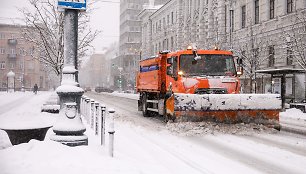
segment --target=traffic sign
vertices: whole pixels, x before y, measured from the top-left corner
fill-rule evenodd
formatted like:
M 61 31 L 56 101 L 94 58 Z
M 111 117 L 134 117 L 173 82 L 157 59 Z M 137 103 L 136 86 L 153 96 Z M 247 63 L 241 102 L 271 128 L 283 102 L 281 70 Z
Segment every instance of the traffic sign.
M 86 0 L 58 0 L 58 7 L 64 9 L 71 9 L 86 10 Z

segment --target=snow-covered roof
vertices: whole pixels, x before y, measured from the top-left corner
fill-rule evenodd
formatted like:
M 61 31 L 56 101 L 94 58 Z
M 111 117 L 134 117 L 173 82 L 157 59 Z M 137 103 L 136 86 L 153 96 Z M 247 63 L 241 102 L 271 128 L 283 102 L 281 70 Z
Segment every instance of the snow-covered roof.
M 256 73 L 274 74 L 288 74 L 301 73 L 305 73 L 305 70 L 304 69 L 300 69 L 288 67 L 281 67 L 283 68 L 267 69 L 256 70 Z

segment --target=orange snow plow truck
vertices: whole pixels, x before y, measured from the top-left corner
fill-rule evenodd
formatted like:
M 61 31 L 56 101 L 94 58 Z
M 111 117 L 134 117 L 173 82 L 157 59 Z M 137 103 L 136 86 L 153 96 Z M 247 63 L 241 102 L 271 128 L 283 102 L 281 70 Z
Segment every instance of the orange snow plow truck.
M 174 52 L 160 52 L 158 56 L 139 61 L 140 68 L 136 80 L 137 91 L 140 95 L 138 102 L 138 110 L 143 112 L 143 116 L 150 116 L 154 112 L 164 116 L 165 120 L 182 121 L 201 121 L 205 120 L 226 123 L 237 123 L 241 122 L 248 123 L 256 123 L 263 124 L 279 128 L 279 113 L 281 109 L 281 98 L 279 94 L 240 94 L 240 81 L 238 77 L 242 74 L 243 70 L 242 66 L 242 60 L 233 56 L 232 52 L 221 50 L 197 50 L 191 48 Z

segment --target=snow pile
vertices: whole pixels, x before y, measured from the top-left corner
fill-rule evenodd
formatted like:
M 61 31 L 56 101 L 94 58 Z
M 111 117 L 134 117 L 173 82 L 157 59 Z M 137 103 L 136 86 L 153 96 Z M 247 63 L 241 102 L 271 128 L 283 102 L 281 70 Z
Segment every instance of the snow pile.
M 49 174 L 64 174 L 69 173 L 82 174 L 80 173 L 93 174 L 102 173 L 115 174 L 124 173 L 127 171 L 136 172 L 136 169 L 133 168 L 135 160 L 127 160 L 115 158 L 113 159 L 109 157 L 102 147 L 95 147 L 98 149 L 92 149 L 87 146 L 80 146 L 72 148 L 50 140 L 41 141 L 31 140 L 30 142 L 11 147 L 0 151 L 0 157 L 1 155 L 0 163 L 1 173 L 6 174 L 30 173 L 34 174 L 38 173 Z M 120 161 L 124 160 L 124 162 Z
M 277 133 L 278 131 L 276 130 L 263 125 L 255 124 L 246 124 L 242 123 L 238 124 L 226 124 L 210 122 L 190 122 L 170 123 L 168 122 L 166 126 L 167 129 L 173 133 L 182 136 L 199 136 L 213 134 L 211 135 L 218 134 L 225 134 L 244 135 L 248 135 L 264 133 Z
M 306 113 L 304 113 L 300 110 L 295 108 L 290 108 L 292 109 L 288 109 L 284 112 L 281 112 L 280 114 L 280 118 L 287 119 L 292 119 L 297 120 L 306 121 Z
M 41 113 L 40 110 L 41 105 L 46 101 L 46 99 L 50 97 L 51 93 L 49 92 L 40 92 L 36 95 L 31 92 L 26 92 L 4 93 L 0 92 L 0 128 L 7 129 L 21 129 L 19 128 L 28 129 L 42 127 L 48 127 L 54 124 L 57 115 L 53 115 L 48 113 Z M 11 144 L 5 131 L 0 130 L 0 149 L 6 148 L 11 146 Z M 3 99 L 4 95 L 6 97 L 4 101 Z

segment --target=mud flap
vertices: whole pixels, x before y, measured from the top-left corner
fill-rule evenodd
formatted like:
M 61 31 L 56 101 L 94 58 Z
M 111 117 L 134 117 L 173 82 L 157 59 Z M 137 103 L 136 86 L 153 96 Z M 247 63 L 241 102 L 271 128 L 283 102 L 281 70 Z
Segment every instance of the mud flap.
M 143 111 L 142 105 L 142 101 L 140 100 L 138 100 L 138 111 Z

